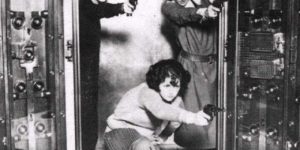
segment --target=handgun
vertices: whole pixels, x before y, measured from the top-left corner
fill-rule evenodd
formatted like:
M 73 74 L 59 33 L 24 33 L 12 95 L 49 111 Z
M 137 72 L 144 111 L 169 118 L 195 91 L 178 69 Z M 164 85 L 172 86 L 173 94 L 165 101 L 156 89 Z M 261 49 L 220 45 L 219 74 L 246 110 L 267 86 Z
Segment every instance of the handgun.
M 223 3 L 229 0 L 214 0 L 211 5 L 215 6 L 213 7 L 221 8 Z
M 216 116 L 218 112 L 222 112 L 226 110 L 224 108 L 220 108 L 216 106 L 211 104 L 208 104 L 204 106 L 203 111 L 203 112 L 207 114 L 212 118 L 208 121 L 212 121 L 214 117 L 215 116 Z
M 136 6 L 138 2 L 138 0 L 129 0 L 129 2 L 132 6 L 133 5 L 134 8 L 132 9 L 135 10 L 136 8 Z M 132 16 L 132 14 L 130 13 L 128 13 L 127 16 Z

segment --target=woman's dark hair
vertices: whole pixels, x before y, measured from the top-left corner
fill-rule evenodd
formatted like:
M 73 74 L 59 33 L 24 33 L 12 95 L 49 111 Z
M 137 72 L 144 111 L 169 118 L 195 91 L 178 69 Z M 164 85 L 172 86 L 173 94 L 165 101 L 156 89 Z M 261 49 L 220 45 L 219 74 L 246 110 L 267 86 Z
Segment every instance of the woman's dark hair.
M 190 81 L 191 77 L 189 72 L 185 70 L 181 64 L 182 63 L 180 63 L 174 59 L 168 59 L 166 60 L 162 60 L 150 66 L 150 67 L 146 75 L 146 81 L 149 87 L 150 88 L 158 92 L 160 91 L 159 86 L 162 82 L 164 82 L 167 77 L 171 77 L 171 83 L 174 87 L 177 84 L 176 79 L 179 79 L 180 81 L 180 88 L 179 95 L 182 97 L 187 88 L 187 86 Z

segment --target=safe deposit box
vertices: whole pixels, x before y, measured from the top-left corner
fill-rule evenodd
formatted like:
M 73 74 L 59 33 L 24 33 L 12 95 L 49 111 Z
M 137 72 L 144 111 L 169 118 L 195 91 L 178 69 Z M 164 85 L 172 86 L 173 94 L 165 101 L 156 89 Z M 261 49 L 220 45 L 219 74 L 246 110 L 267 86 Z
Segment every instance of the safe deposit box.
M 64 31 L 64 26 L 68 26 L 63 22 L 67 17 L 63 12 L 64 9 L 63 4 L 68 1 L 52 0 L 2 0 L 0 3 L 0 12 L 1 16 L 0 23 L 0 101 L 0 150 L 66 150 L 66 113 L 65 104 L 67 99 L 65 85 L 68 82 L 64 79 L 66 74 L 65 69 L 68 64 L 72 64 L 71 60 L 72 28 L 71 28 L 71 34 L 66 35 L 67 31 Z M 69 77 L 73 78 L 71 66 Z M 72 87 L 72 81 L 68 85 Z M 71 10 L 68 14 L 72 14 Z
M 219 77 L 224 85 L 225 98 L 220 98 L 219 103 L 224 105 L 227 110 L 223 116 L 225 120 L 219 122 L 220 126 L 220 130 L 225 136 L 219 140 L 219 149 L 234 150 L 298 150 L 300 142 L 299 135 L 299 99 L 300 93 L 299 56 L 299 5 L 300 1 L 294 0 L 237 0 L 233 1 L 229 1 L 228 11 L 226 39 L 225 50 L 222 67 L 220 72 L 224 71 L 224 74 Z

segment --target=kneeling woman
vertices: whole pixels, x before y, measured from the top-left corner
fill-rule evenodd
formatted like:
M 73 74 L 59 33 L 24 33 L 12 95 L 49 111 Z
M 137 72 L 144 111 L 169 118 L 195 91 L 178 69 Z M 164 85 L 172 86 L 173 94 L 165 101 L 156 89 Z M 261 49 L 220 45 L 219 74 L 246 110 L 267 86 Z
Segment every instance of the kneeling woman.
M 209 116 L 202 111 L 195 113 L 187 111 L 184 108 L 182 98 L 181 98 L 184 93 L 188 83 L 190 80 L 190 75 L 188 71 L 186 71 L 180 63 L 172 59 L 160 61 L 150 67 L 146 75 L 146 83 L 142 83 L 127 92 L 122 98 L 115 109 L 114 113 L 107 118 L 107 125 L 106 132 L 104 135 L 104 141 L 108 150 L 148 150 L 150 149 L 155 150 L 159 149 L 157 145 L 158 145 L 165 141 L 182 123 L 199 125 L 200 126 L 208 125 Z

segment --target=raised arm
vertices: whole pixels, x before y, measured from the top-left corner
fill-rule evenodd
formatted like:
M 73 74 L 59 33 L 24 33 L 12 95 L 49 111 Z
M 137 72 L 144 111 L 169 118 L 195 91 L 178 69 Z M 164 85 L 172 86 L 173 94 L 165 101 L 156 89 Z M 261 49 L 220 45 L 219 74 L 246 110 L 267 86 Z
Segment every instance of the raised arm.
M 196 8 L 186 8 L 176 3 L 175 0 L 165 0 L 162 5 L 162 13 L 170 20 L 176 23 L 176 24 L 183 25 L 187 23 L 202 21 L 200 20 L 203 19 L 203 16 L 199 14 L 198 9 Z
M 189 23 L 194 23 L 196 22 L 201 23 L 206 20 L 210 18 L 214 18 L 217 17 L 218 13 L 220 10 L 220 9 L 211 5 L 210 5 L 207 7 L 198 6 L 196 7 L 188 7 L 180 5 L 174 0 L 165 0 L 162 5 L 162 13 L 170 20 L 174 22 L 179 25 L 183 25 Z M 191 0 L 189 0 L 188 4 L 189 3 L 192 3 Z M 194 6 L 194 4 L 190 4 L 193 6 Z
M 203 125 L 207 125 L 208 123 L 207 119 L 211 118 L 206 114 L 201 111 L 201 112 L 196 113 L 190 112 L 178 107 L 178 106 L 168 104 L 162 101 L 161 97 L 160 96 L 156 91 L 147 89 L 147 90 L 142 91 L 144 92 L 140 95 L 140 104 L 157 118 L 163 120 L 174 121 L 189 124 Z
M 98 4 L 94 4 L 91 0 L 81 0 L 80 3 L 80 7 L 83 7 L 79 10 L 81 10 L 85 17 L 93 19 L 107 18 L 108 17 L 116 16 L 116 15 L 124 13 L 123 8 L 123 4 L 111 4 L 103 2 L 99 2 Z

